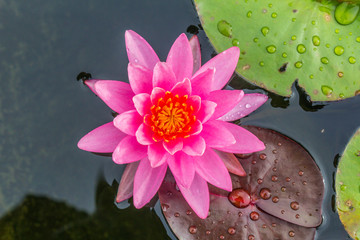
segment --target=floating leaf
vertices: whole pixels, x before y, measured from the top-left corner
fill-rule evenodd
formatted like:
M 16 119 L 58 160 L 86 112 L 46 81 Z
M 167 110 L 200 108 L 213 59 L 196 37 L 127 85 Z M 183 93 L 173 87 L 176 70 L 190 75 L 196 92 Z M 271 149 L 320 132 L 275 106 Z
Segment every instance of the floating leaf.
M 351 237 L 355 239 L 360 239 L 360 130 L 359 128 L 350 141 L 345 149 L 340 161 L 337 171 L 336 176 L 336 203 L 341 222 L 344 224 L 345 228 Z
M 293 141 L 273 131 L 254 127 L 245 127 L 266 144 L 266 149 L 258 153 L 239 155 L 239 159 L 248 175 L 243 177 L 231 175 L 234 189 L 231 193 L 209 186 L 211 194 L 209 216 L 203 220 L 196 216 L 181 195 L 172 176 L 168 173 L 162 186 L 159 191 L 159 195 L 162 206 L 163 212 L 170 226 L 179 239 L 290 239 L 314 239 L 315 229 L 321 222 L 321 207 L 324 189 L 323 180 L 319 169 L 307 151 Z M 235 206 L 242 206 L 242 209 Z
M 300 86 L 306 90 L 313 101 L 331 101 L 351 97 L 360 93 L 360 80 L 356 77 L 360 68 L 360 61 L 357 54 L 360 50 L 360 27 L 359 6 L 354 4 L 345 2 L 341 3 L 332 0 L 324 1 L 304 0 L 300 1 L 284 0 L 280 1 L 260 0 L 227 0 L 226 3 L 216 0 L 195 0 L 196 7 L 204 29 L 215 49 L 220 52 L 232 46 L 238 46 L 241 50 L 241 54 L 236 71 L 247 80 L 257 85 L 280 95 L 291 96 L 291 86 L 297 79 Z

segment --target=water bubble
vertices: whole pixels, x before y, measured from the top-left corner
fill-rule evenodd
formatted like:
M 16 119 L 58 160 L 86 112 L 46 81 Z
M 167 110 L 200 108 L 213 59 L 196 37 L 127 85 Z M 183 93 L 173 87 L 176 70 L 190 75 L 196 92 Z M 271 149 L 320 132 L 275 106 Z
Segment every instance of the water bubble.
M 345 2 L 343 2 L 337 6 L 335 10 L 335 18 L 338 23 L 343 25 L 347 25 L 350 24 L 355 21 L 356 18 L 359 12 L 359 6 L 360 5 L 351 3 Z
M 332 94 L 333 90 L 332 88 L 326 85 L 322 85 L 321 88 L 322 93 L 327 96 L 330 96 Z
M 262 160 L 266 160 L 267 156 L 265 153 L 261 153 L 259 156 L 260 159 Z
M 290 207 L 294 210 L 298 210 L 299 208 L 299 203 L 295 201 L 294 201 L 290 203 Z
M 257 221 L 259 218 L 259 213 L 255 211 L 252 211 L 249 216 L 250 216 L 250 219 L 254 221 Z
M 356 63 L 356 58 L 352 56 L 351 57 L 350 56 L 348 60 L 350 64 L 352 64 Z
M 232 45 L 235 46 L 240 46 L 240 41 L 239 40 L 235 38 L 235 39 L 232 40 Z
M 255 240 L 255 236 L 253 235 L 249 235 L 248 238 L 248 240 Z
M 314 46 L 319 46 L 320 44 L 320 37 L 315 35 L 315 36 L 312 37 L 312 41 Z
M 230 38 L 232 37 L 232 27 L 230 23 L 229 24 L 226 20 L 222 20 L 218 22 L 217 27 L 218 31 L 223 35 Z
M 271 14 L 271 16 L 272 18 L 276 18 L 277 17 L 277 13 L 275 12 Z
M 288 235 L 291 237 L 294 237 L 295 236 L 295 232 L 293 231 L 289 231 Z
M 271 198 L 271 193 L 270 189 L 266 188 L 262 188 L 260 191 L 260 197 L 265 200 L 267 200 Z
M 301 68 L 303 64 L 302 61 L 298 61 L 294 64 L 296 68 Z
M 265 26 L 266 27 L 261 28 L 261 31 L 264 36 L 266 36 L 269 32 L 269 28 Z
M 189 229 L 188 229 L 191 234 L 195 234 L 197 231 L 197 227 L 195 226 L 190 226 Z
M 232 227 L 230 227 L 229 229 L 228 227 L 228 232 L 230 235 L 234 235 L 236 233 L 236 229 Z
M 297 49 L 298 53 L 302 54 L 306 52 L 306 48 L 303 44 L 299 44 L 297 47 Z
M 275 204 L 276 203 L 279 201 L 279 197 L 275 196 L 272 198 L 272 200 Z
M 252 11 L 248 11 L 247 13 L 247 17 L 250 18 L 252 15 Z
M 323 57 L 320 59 L 323 64 L 328 64 L 329 62 L 328 58 L 324 57 Z
M 241 188 L 236 188 L 238 189 L 234 189 L 228 196 L 228 200 L 236 207 L 240 208 L 244 208 L 248 206 L 250 204 L 251 200 L 250 194 L 245 190 Z
M 274 174 L 271 178 L 272 181 L 275 182 L 278 180 L 278 177 L 275 175 Z
M 299 176 L 303 176 L 304 172 L 305 171 L 300 170 L 298 173 Z
M 344 52 L 344 48 L 341 46 L 336 46 L 334 49 L 334 53 L 338 56 L 342 55 Z
M 272 54 L 276 52 L 276 47 L 274 45 L 270 45 L 266 47 L 267 52 Z

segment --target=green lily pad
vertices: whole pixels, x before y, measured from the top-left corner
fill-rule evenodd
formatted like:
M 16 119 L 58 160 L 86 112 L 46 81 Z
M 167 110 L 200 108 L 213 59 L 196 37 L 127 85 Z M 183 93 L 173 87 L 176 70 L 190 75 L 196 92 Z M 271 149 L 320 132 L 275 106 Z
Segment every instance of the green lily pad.
M 336 203 L 338 212 L 341 220 L 350 236 L 357 240 L 360 240 L 360 127 L 350 141 L 345 149 L 340 161 L 337 171 L 336 176 Z
M 358 77 L 360 66 L 360 18 L 358 12 L 358 6 L 351 3 L 328 0 L 317 1 L 313 0 L 304 0 L 300 1 L 288 0 L 275 1 L 269 0 L 228 0 L 224 1 L 214 0 L 195 0 L 196 7 L 206 34 L 218 53 L 232 46 L 239 46 L 241 54 L 236 71 L 246 80 L 270 91 L 283 96 L 291 96 L 291 85 L 297 80 L 299 84 L 308 94 L 313 101 L 332 101 L 352 97 L 360 93 L 360 81 Z

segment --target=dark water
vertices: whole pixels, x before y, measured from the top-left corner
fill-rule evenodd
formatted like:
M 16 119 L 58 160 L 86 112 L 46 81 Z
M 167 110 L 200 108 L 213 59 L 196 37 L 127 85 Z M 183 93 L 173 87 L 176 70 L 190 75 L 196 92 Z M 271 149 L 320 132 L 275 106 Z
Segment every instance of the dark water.
M 122 167 L 112 163 L 111 158 L 97 156 L 77 149 L 76 143 L 88 131 L 112 119 L 110 110 L 82 84 L 76 81 L 77 74 L 82 71 L 90 72 L 94 78 L 127 81 L 127 59 L 124 42 L 125 29 L 133 29 L 147 39 L 163 60 L 173 42 L 180 33 L 196 31 L 199 22 L 191 0 L 73 1 L 68 0 L 56 1 L 35 0 L 31 1 L 5 1 L 0 2 L 0 239 L 169 239 L 174 238 L 161 221 L 159 207 L 137 210 L 130 204 L 122 203 L 118 209 L 113 203 Z M 332 207 L 333 187 L 336 156 L 341 153 L 352 134 L 360 124 L 360 97 L 323 105 L 312 105 L 306 101 L 306 96 L 294 86 L 294 95 L 288 99 L 274 96 L 258 111 L 242 120 L 243 124 L 256 125 L 276 130 L 296 140 L 310 152 L 320 167 L 324 177 L 326 192 L 323 208 L 324 221 L 317 231 L 317 239 L 349 239 Z M 214 52 L 201 29 L 199 33 L 204 63 Z M 244 87 L 250 92 L 263 92 L 235 77 L 232 87 Z

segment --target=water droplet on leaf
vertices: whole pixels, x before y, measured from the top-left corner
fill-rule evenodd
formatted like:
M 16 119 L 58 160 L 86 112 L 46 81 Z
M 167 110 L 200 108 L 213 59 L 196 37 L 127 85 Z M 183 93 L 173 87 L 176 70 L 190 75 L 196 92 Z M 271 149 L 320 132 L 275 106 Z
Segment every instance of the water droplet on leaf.
M 320 37 L 315 35 L 315 36 L 312 37 L 312 41 L 314 46 L 319 46 L 320 44 Z
M 217 27 L 218 31 L 223 35 L 230 38 L 232 37 L 232 27 L 230 23 L 229 24 L 226 20 L 222 20 L 218 22 Z
M 272 54 L 276 52 L 276 47 L 274 45 L 270 45 L 266 47 L 267 52 Z
M 350 24 L 355 21 L 356 18 L 359 12 L 359 6 L 360 5 L 347 2 L 342 2 L 336 7 L 335 12 L 335 18 L 338 23 L 343 25 L 347 25 Z
M 342 55 L 344 52 L 344 48 L 341 46 L 336 46 L 334 49 L 334 53 L 338 56 Z
M 265 37 L 269 32 L 269 28 L 267 27 L 263 27 L 261 30 L 262 33 Z

